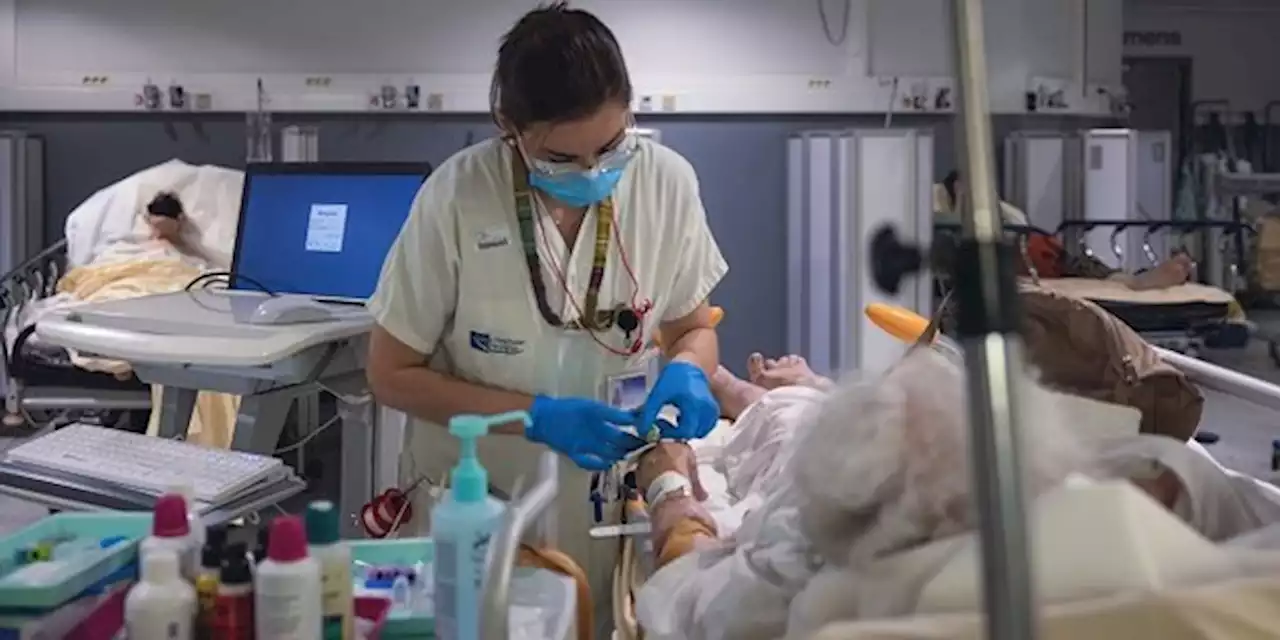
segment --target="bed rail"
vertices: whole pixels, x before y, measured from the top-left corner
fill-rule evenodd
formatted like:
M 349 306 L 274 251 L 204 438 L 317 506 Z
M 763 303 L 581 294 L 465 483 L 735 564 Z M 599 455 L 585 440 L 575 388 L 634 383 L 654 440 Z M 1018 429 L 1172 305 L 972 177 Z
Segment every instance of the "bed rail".
M 54 295 L 58 281 L 65 272 L 67 242 L 64 238 L 0 277 L 0 390 L 3 394 L 3 412 L 6 424 L 13 424 L 13 417 L 21 414 L 22 405 L 23 381 L 14 378 L 12 372 L 16 354 L 12 352 L 10 339 L 22 328 L 17 326 L 25 310 L 32 302 Z

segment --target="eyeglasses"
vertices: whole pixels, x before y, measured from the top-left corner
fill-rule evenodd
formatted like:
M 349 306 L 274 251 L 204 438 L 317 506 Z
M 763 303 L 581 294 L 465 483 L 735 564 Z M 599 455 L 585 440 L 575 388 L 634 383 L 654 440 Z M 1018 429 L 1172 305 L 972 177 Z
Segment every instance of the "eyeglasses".
M 631 133 L 626 133 L 616 147 L 603 153 L 599 156 L 595 165 L 590 171 L 597 172 L 624 169 L 635 154 L 638 147 L 638 137 Z M 583 172 L 583 168 L 576 163 L 568 162 L 553 162 L 531 158 L 530 163 L 533 170 L 541 175 L 552 176 Z

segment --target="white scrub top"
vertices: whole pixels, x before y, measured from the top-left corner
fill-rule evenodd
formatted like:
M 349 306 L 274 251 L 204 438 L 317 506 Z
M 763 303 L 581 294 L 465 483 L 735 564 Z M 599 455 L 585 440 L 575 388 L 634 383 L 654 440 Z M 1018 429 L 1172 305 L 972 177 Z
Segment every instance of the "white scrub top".
M 628 357 L 609 352 L 584 332 L 550 327 L 537 309 L 515 213 L 510 146 L 496 138 L 460 151 L 439 167 L 421 187 L 407 221 L 386 262 L 370 308 L 380 326 L 407 345 L 429 356 L 430 367 L 464 380 L 524 393 L 602 398 L 606 377 L 643 368 L 653 349 Z M 615 228 L 599 298 L 600 310 L 651 299 L 654 308 L 645 316 L 642 339 L 650 344 L 659 323 L 684 317 L 705 302 L 728 268 L 710 231 L 693 167 L 675 151 L 643 138 L 615 191 Z M 592 584 L 598 629 L 610 617 L 610 579 L 619 546 L 617 540 L 592 541 L 587 534 L 595 519 L 589 497 L 589 474 L 561 456 L 558 516 L 558 546 L 581 563 Z M 585 218 L 573 247 L 569 247 L 540 207 L 537 240 L 549 306 L 567 322 L 576 319 L 584 300 L 591 268 L 597 220 L 594 208 Z M 416 421 L 410 424 L 400 462 L 403 482 L 424 475 L 439 484 L 457 459 L 458 442 L 439 426 Z M 509 494 L 520 475 L 529 487 L 536 477 L 536 460 L 543 447 L 514 436 L 489 436 L 479 443 L 480 456 L 496 489 Z M 619 328 L 596 333 L 596 338 L 624 352 L 627 340 Z M 415 520 L 424 521 L 429 504 L 421 490 L 414 495 Z

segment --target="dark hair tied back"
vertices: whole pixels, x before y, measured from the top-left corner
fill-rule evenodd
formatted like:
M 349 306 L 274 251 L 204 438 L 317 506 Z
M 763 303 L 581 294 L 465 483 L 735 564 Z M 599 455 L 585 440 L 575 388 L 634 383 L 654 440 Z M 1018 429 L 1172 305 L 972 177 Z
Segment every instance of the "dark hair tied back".
M 532 10 L 521 18 L 502 39 L 491 84 L 490 99 L 492 112 L 508 127 L 521 132 L 537 122 L 561 123 L 589 116 L 611 101 L 630 104 L 632 97 L 632 87 L 619 44 L 610 29 L 594 15 L 584 10 L 567 8 L 567 2 L 555 2 Z

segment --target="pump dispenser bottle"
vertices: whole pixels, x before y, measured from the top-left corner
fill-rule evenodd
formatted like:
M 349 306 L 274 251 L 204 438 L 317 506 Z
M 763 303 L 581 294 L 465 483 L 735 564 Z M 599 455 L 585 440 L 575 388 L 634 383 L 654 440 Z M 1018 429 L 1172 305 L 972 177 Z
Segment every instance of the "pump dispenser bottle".
M 491 416 L 462 415 L 454 417 L 449 424 L 450 433 L 460 440 L 460 459 L 451 473 L 449 490 L 431 512 L 431 534 L 435 547 L 435 563 L 434 572 L 436 608 L 435 633 L 442 640 L 465 640 L 479 637 L 480 611 L 483 581 L 490 538 L 501 524 L 506 505 L 488 495 L 488 473 L 478 460 L 476 439 L 488 433 L 490 427 L 518 421 L 528 424 L 529 418 L 526 412 L 513 412 Z

